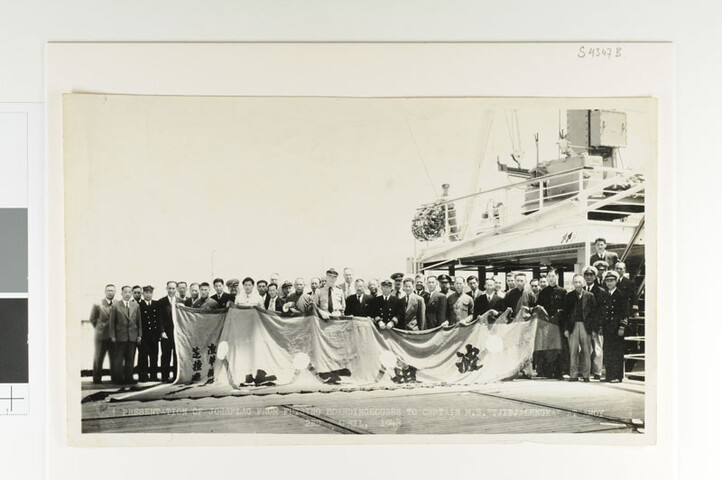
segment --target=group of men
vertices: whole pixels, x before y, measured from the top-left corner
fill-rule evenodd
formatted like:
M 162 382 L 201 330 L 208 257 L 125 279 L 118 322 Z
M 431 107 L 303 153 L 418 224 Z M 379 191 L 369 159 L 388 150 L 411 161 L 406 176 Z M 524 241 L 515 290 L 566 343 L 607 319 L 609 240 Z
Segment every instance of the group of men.
M 224 280 L 218 277 L 211 282 L 193 283 L 167 281 L 165 297 L 153 301 L 153 286 L 125 286 L 121 288 L 121 300 L 115 300 L 116 286 L 105 286 L 105 298 L 93 306 L 90 319 L 95 329 L 95 352 L 93 368 L 93 382 L 100 383 L 105 355 L 109 353 L 111 376 L 113 383 L 133 383 L 135 348 L 139 349 L 137 368 L 139 381 L 156 380 L 170 381 L 177 369 L 173 331 L 177 305 L 209 311 L 234 305 L 263 308 L 283 316 L 316 315 L 325 320 L 344 316 L 369 317 L 380 330 L 397 329 L 418 331 L 469 323 L 480 318 L 491 325 L 506 310 L 508 322 L 525 315 L 537 305 L 545 310 L 551 322 L 559 326 L 562 347 L 556 350 L 538 352 L 533 359 L 539 376 L 589 380 L 590 374 L 601 380 L 603 357 L 608 381 L 622 381 L 623 336 L 631 308 L 631 281 L 625 278 L 625 267 L 612 252 L 600 255 L 599 240 L 594 266 L 587 267 L 573 279 L 574 290 L 570 292 L 559 286 L 557 270 L 550 269 L 545 276 L 527 281 L 526 273 L 506 274 L 506 290 L 501 279 L 485 278 L 482 290 L 477 276 L 425 276 L 421 273 L 412 278 L 398 272 L 383 280 L 355 278 L 352 268 L 344 269 L 341 283 L 337 271 L 330 267 L 323 278 L 311 278 L 309 290 L 303 278 L 283 282 L 279 287 L 278 274 L 272 274 L 269 281 L 249 278 Z

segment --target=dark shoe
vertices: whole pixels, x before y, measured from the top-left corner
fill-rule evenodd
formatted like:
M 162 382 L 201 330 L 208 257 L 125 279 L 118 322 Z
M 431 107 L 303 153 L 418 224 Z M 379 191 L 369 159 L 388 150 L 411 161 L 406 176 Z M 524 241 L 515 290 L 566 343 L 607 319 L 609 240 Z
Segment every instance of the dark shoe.
M 138 382 L 148 382 L 148 377 L 139 377 Z
M 93 382 L 91 383 L 96 384 L 102 384 L 102 381 L 100 380 L 93 380 Z
M 602 380 L 601 379 L 601 375 L 597 374 L 593 376 L 593 378 L 598 381 Z
M 577 382 L 579 379 L 575 377 L 574 378 L 570 378 L 569 381 L 572 382 Z
M 586 377 L 582 380 L 585 382 L 590 382 L 590 379 L 587 377 Z

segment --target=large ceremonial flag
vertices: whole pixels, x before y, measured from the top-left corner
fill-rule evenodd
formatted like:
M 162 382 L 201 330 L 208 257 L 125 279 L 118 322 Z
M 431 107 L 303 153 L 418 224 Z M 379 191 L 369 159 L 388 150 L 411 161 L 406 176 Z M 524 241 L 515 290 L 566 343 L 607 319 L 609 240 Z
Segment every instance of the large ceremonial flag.
M 178 374 L 174 385 L 162 385 L 157 392 L 137 392 L 114 399 L 141 399 L 162 393 L 164 398 L 181 398 L 225 395 L 283 393 L 430 386 L 442 384 L 483 384 L 514 377 L 533 354 L 538 323 L 547 324 L 546 312 L 538 308 L 509 322 L 508 312 L 502 313 L 493 324 L 487 323 L 488 313 L 473 323 L 419 332 L 379 330 L 369 318 L 353 317 L 325 320 L 315 316 L 283 317 L 274 312 L 252 307 L 235 307 L 214 311 L 177 307 L 175 338 L 178 361 Z

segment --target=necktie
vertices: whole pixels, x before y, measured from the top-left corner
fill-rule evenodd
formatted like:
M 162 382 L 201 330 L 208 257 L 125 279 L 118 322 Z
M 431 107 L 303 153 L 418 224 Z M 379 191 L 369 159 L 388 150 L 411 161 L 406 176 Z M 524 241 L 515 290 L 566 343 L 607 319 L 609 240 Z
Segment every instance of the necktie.
M 406 299 L 406 303 L 405 307 L 408 309 L 409 302 L 409 298 L 410 298 L 407 294 Z
M 125 305 L 126 313 L 129 317 L 129 302 L 125 302 Z
M 333 313 L 334 310 L 333 305 L 333 301 L 332 288 L 329 287 L 328 292 L 328 309 L 329 313 Z

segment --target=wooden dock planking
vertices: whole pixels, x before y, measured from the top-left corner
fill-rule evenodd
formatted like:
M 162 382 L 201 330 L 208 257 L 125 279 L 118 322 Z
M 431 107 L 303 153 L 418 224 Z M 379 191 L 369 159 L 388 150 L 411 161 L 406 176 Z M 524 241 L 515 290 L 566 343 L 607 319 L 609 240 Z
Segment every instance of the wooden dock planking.
M 634 389 L 617 388 L 603 383 L 565 382 L 527 382 L 528 384 L 509 389 L 500 389 L 478 390 L 482 393 L 502 396 L 505 398 L 535 403 L 550 407 L 554 407 L 581 412 L 589 412 L 601 417 L 607 417 L 628 422 L 635 418 L 644 419 L 644 396 L 642 392 Z
M 529 405 L 521 405 L 515 401 L 454 392 L 426 395 L 422 398 L 394 397 L 380 402 L 376 399 L 357 399 L 351 402 L 340 399 L 317 399 L 309 410 L 317 412 L 341 424 L 364 429 L 375 434 L 483 434 L 506 433 L 560 433 L 606 431 L 629 431 L 625 424 L 615 427 L 603 424 L 604 420 L 557 410 Z M 379 408 L 387 410 L 375 415 Z
M 97 401 L 83 404 L 83 432 L 264 433 L 298 433 L 449 434 L 578 433 L 594 432 L 627 433 L 635 431 L 630 426 L 610 419 L 643 418 L 644 395 L 624 388 L 613 388 L 597 383 L 573 383 L 539 380 L 533 380 L 472 387 L 444 387 L 346 392 L 231 396 L 216 398 L 113 402 Z M 608 419 L 577 413 L 586 411 L 604 412 Z M 155 414 L 159 411 L 187 411 L 187 415 Z
M 194 412 L 192 410 L 185 414 L 170 414 L 128 415 L 112 417 L 108 416 L 83 421 L 82 429 L 83 433 L 99 433 L 103 432 L 124 433 L 142 432 L 147 433 L 288 433 L 332 434 L 341 433 L 320 422 L 296 416 L 282 409 L 277 408 L 275 413 L 259 413 L 256 408 L 241 407 L 231 409 L 217 408 Z

